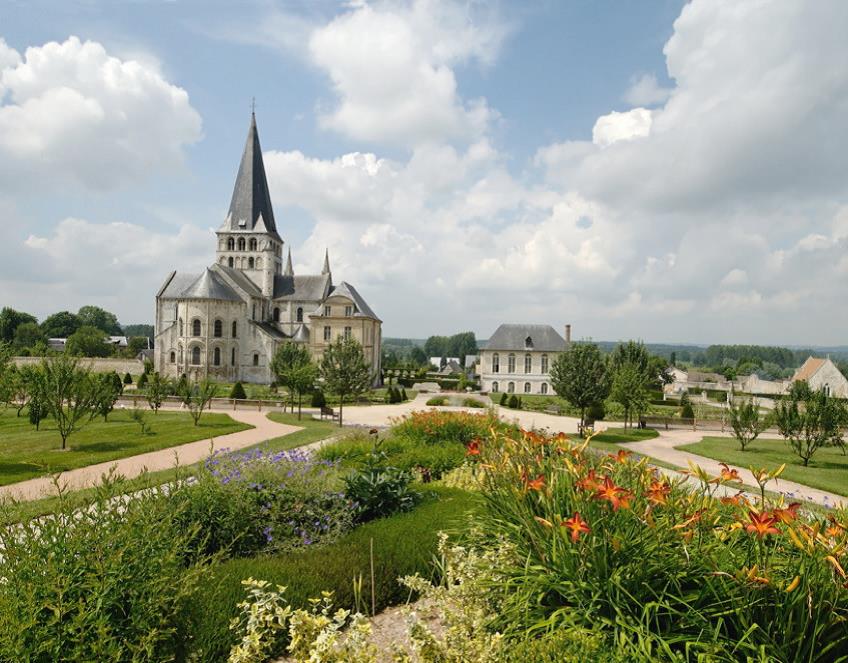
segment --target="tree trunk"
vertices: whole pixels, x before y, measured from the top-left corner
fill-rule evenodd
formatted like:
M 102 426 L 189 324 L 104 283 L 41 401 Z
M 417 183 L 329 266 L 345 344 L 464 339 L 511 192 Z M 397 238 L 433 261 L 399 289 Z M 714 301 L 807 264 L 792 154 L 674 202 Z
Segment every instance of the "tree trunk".
M 301 420 L 302 416 L 302 393 L 298 391 L 298 420 Z
M 582 437 L 584 435 L 585 425 L 585 407 L 581 407 L 580 422 L 580 426 L 579 433 Z
M 343 411 L 344 396 L 340 395 L 339 416 L 339 426 L 342 427 Z

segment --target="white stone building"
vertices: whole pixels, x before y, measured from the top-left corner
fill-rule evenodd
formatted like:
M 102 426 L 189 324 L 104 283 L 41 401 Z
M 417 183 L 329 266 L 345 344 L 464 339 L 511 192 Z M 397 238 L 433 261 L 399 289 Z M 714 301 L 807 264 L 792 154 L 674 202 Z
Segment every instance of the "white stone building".
M 283 242 L 276 227 L 255 120 L 253 114 L 227 217 L 218 231 L 215 263 L 200 274 L 170 273 L 156 296 L 154 366 L 161 374 L 176 377 L 184 374 L 193 380 L 208 377 L 228 381 L 268 383 L 273 380 L 269 364 L 280 344 L 289 341 L 306 344 L 315 359 L 320 359 L 326 346 L 340 335 L 351 336 L 361 343 L 376 380 L 380 376 L 381 321 L 353 286 L 345 282 L 334 283 L 327 253 L 320 274 L 310 275 L 293 274 L 290 250 L 283 266 Z
M 835 364 L 828 358 L 819 358 L 809 357 L 791 378 L 791 382 L 806 381 L 813 390 L 823 389 L 829 395 L 841 398 L 848 398 L 848 381 Z
M 570 325 L 565 326 L 565 339 L 549 325 L 501 324 L 480 352 L 479 368 L 482 391 L 494 393 L 502 392 L 524 394 L 554 394 L 550 381 L 550 367 L 558 354 L 566 349 L 571 341 Z

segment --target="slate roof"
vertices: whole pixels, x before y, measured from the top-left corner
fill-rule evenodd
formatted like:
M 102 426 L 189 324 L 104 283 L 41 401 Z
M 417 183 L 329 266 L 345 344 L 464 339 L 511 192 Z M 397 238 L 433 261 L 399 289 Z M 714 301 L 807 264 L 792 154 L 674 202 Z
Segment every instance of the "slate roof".
M 248 294 L 255 296 L 262 296 L 262 291 L 250 278 L 241 271 L 224 265 L 216 265 L 211 268 L 218 270 L 233 281 L 234 283 Z
M 195 281 L 182 291 L 179 297 L 183 299 L 204 299 L 230 301 L 242 301 L 242 298 L 217 274 L 207 268 Z
M 827 360 L 823 358 L 808 357 L 808 358 L 804 363 L 795 373 L 792 378 L 792 381 L 807 381 L 814 376 L 817 371 L 824 365 Z
M 274 300 L 293 301 L 322 301 L 330 286 L 330 275 L 284 275 L 277 274 L 274 278 Z
M 354 316 L 366 317 L 370 317 L 374 319 L 380 320 L 374 312 L 352 285 L 343 281 L 339 285 L 332 288 L 328 296 L 345 296 L 354 302 L 355 310 Z
M 296 342 L 308 342 L 310 337 L 309 328 L 304 324 L 300 324 L 298 328 L 292 336 L 292 340 Z
M 196 281 L 199 277 L 199 274 L 183 273 L 173 272 L 171 277 L 160 292 L 159 296 L 164 299 L 177 299 L 181 297 L 183 291 Z
M 227 217 L 222 229 L 228 231 L 265 231 L 278 237 L 256 124 L 255 115 L 252 113 L 250 126 L 244 150 L 238 171 Z
M 502 324 L 497 329 L 486 344 L 486 350 L 515 351 L 522 351 L 530 349 L 537 351 L 550 352 L 565 351 L 566 343 L 562 336 L 550 325 L 516 324 Z M 526 342 L 529 337 L 533 347 L 527 347 Z

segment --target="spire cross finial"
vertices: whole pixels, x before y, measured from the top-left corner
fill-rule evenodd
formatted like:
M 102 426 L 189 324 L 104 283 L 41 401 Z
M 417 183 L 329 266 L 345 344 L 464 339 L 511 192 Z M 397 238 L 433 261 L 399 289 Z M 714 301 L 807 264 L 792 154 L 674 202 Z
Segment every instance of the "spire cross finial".
M 251 102 L 251 113 L 254 114 L 255 114 L 255 97 L 252 97 Z

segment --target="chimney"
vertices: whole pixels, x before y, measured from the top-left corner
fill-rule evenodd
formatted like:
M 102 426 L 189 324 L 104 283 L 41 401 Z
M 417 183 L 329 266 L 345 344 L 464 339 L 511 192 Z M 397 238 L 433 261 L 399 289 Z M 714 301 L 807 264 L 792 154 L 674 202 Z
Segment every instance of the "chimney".
M 565 338 L 566 344 L 570 344 L 571 342 L 571 324 L 566 324 L 565 327 Z

